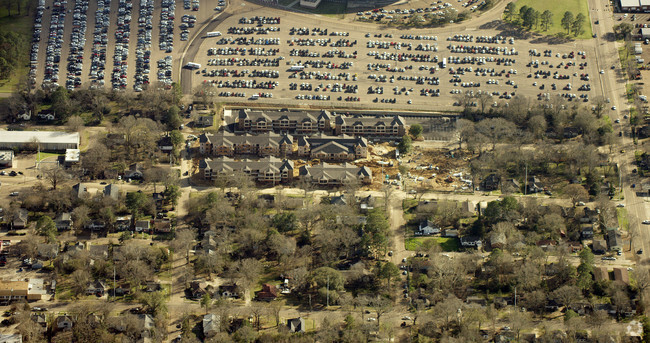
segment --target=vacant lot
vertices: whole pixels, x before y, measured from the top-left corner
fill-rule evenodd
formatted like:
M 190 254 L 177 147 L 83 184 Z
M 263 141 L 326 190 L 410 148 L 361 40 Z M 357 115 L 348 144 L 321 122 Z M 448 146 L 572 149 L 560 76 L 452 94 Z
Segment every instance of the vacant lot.
M 426 241 L 432 240 L 436 242 L 440 246 L 442 250 L 448 252 L 455 251 L 459 251 L 459 244 L 457 238 L 449 237 L 412 237 L 406 239 L 405 244 L 405 249 L 411 251 L 415 251 L 420 247 L 425 244 Z
M 584 33 L 577 38 L 587 39 L 592 37 L 590 18 L 588 8 L 587 0 L 547 0 L 543 1 L 535 0 L 519 0 L 516 2 L 517 12 L 521 7 L 526 6 L 531 7 L 540 12 L 540 14 L 549 9 L 553 14 L 553 21 L 548 31 L 542 31 L 541 28 L 537 30 L 539 33 L 553 35 L 551 34 L 566 33 L 566 29 L 562 28 L 561 21 L 565 12 L 567 11 L 571 12 L 576 16 L 580 13 L 586 16 L 587 19 L 584 24 Z

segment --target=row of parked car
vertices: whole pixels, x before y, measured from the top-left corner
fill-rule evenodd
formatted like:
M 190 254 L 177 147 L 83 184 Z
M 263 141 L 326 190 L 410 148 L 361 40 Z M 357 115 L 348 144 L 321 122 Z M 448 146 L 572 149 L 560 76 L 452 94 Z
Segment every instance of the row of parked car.
M 93 33 L 93 41 L 89 76 L 91 80 L 91 88 L 103 87 L 105 83 L 106 55 L 106 51 L 108 40 L 108 29 L 110 25 L 110 20 L 109 16 L 110 12 L 110 0 L 97 0 L 97 9 L 95 13 L 95 27 Z
M 140 0 L 140 6 L 138 22 L 138 32 L 136 48 L 136 70 L 134 86 L 134 91 L 139 92 L 143 90 L 143 85 L 149 84 L 150 63 L 152 32 L 152 20 L 154 8 L 154 4 L 153 0 Z
M 42 20 L 45 9 L 44 3 L 45 4 L 44 0 L 39 0 L 35 15 L 34 28 L 31 50 L 30 55 L 30 69 L 29 73 L 30 77 L 30 82 L 32 86 L 37 82 L 35 78 L 37 69 L 39 64 L 38 59 L 39 46 L 42 29 Z
M 88 0 L 77 0 L 74 5 L 73 14 L 73 27 L 70 40 L 70 47 L 67 68 L 68 73 L 66 79 L 66 88 L 69 90 L 80 87 L 82 83 L 80 77 L 82 74 L 84 49 L 86 42 L 85 36 L 87 28 L 87 20 Z
M 113 60 L 113 71 L 111 80 L 113 90 L 125 89 L 127 85 L 128 65 L 128 60 L 130 37 L 130 24 L 132 17 L 132 9 L 133 5 L 130 0 L 119 0 L 117 22 L 117 26 L 115 34 L 115 38 L 116 42 Z
M 43 82 L 43 86 L 46 87 L 50 85 L 57 87 L 59 79 L 59 66 L 62 46 L 64 41 L 64 32 L 66 12 L 64 7 L 68 4 L 66 0 L 60 2 L 58 1 L 53 4 L 52 9 L 51 19 L 47 45 L 46 50 L 46 54 L 45 73 Z

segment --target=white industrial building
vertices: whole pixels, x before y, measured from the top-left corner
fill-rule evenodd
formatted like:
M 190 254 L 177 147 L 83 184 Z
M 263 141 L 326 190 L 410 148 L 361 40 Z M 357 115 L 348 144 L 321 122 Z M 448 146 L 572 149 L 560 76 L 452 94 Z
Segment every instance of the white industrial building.
M 621 11 L 626 12 L 650 12 L 650 0 L 620 0 L 620 3 Z
M 12 150 L 0 150 L 0 168 L 10 168 L 13 166 L 13 162 L 14 154 Z
M 55 131 L 0 131 L 0 149 L 16 149 L 20 150 L 38 144 L 38 148 L 42 151 L 64 151 L 67 149 L 79 149 L 80 141 L 79 133 L 70 133 Z
M 78 149 L 66 149 L 65 154 L 64 163 L 66 166 L 70 166 L 74 164 L 76 164 L 80 162 L 80 150 Z

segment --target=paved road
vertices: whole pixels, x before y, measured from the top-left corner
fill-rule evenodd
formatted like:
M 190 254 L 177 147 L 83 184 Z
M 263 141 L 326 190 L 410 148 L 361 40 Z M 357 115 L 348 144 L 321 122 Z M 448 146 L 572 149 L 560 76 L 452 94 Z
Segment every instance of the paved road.
M 634 161 L 634 152 L 636 148 L 630 135 L 630 129 L 629 120 L 624 119 L 624 115 L 629 115 L 629 105 L 626 98 L 626 81 L 625 73 L 620 67 L 618 56 L 619 43 L 609 40 L 613 35 L 613 27 L 616 23 L 611 8 L 606 2 L 595 0 L 589 0 L 589 6 L 592 23 L 599 20 L 599 24 L 593 24 L 594 31 L 597 35 L 596 46 L 597 61 L 599 68 L 605 71 L 604 75 L 599 74 L 603 87 L 603 96 L 612 100 L 607 109 L 612 120 L 619 119 L 621 124 L 614 124 L 614 133 L 623 132 L 623 137 L 617 137 L 616 146 L 613 153 L 612 160 L 619 165 L 619 171 L 621 175 L 621 181 L 622 193 L 629 217 L 630 230 L 638 232 L 638 238 L 634 240 L 634 251 L 643 248 L 644 253 L 640 259 L 647 260 L 650 249 L 650 231 L 640 223 L 648 218 L 648 203 L 641 197 L 637 197 L 635 189 L 630 188 L 632 184 L 641 184 L 641 179 L 631 171 L 635 168 Z M 609 108 L 611 105 L 616 106 L 617 110 L 612 112 Z M 617 66 L 614 70 L 609 67 L 613 65 Z M 620 153 L 623 149 L 626 153 Z

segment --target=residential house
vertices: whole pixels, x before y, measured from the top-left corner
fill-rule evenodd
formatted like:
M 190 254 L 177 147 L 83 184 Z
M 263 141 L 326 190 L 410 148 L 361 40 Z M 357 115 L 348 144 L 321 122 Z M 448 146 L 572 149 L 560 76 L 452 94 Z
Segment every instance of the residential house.
M 496 231 L 492 231 L 490 235 L 490 245 L 491 249 L 503 249 L 506 245 L 507 242 L 505 233 Z
M 349 161 L 366 158 L 368 153 L 368 143 L 367 138 L 346 136 L 339 137 L 335 136 L 325 136 L 321 134 L 312 137 L 302 136 L 297 139 L 298 147 L 298 155 L 304 157 L 326 161 Z
M 44 328 L 48 327 L 47 326 L 47 322 L 45 314 L 32 314 L 30 318 L 33 321 L 40 326 Z
M 199 116 L 196 122 L 196 126 L 199 127 L 212 127 L 214 124 L 214 116 L 210 115 L 201 115 L 203 116 Z
M 454 229 L 445 229 L 443 232 L 443 237 L 459 237 L 459 233 L 458 230 Z
M 421 222 L 420 223 L 418 229 L 415 233 L 417 235 L 427 235 L 440 234 L 441 230 L 441 228 L 433 222 L 430 220 L 426 219 Z
M 73 195 L 78 198 L 82 198 L 86 196 L 88 194 L 86 185 L 82 183 L 77 183 L 72 187 Z
M 91 245 L 88 247 L 89 251 L 89 253 L 92 259 L 101 260 L 105 260 L 108 258 L 109 254 L 109 246 L 105 244 L 101 244 L 103 245 Z
M 218 175 L 231 175 L 235 172 L 242 172 L 247 174 L 253 178 L 256 182 L 276 184 L 293 181 L 293 162 L 289 160 L 283 160 L 272 156 L 266 157 L 256 161 L 252 160 L 236 160 L 226 157 L 215 158 L 214 160 L 207 158 L 201 161 L 199 167 L 207 180 L 212 180 L 216 179 Z
M 130 179 L 136 180 L 140 180 L 144 177 L 142 164 L 138 163 L 134 163 L 129 166 L 129 169 L 124 172 L 124 177 Z
M 211 337 L 220 331 L 220 316 L 213 314 L 205 314 L 202 321 L 203 331 L 203 335 L 206 339 Z
M 596 209 L 591 209 L 588 207 L 584 207 L 583 214 L 578 220 L 582 223 L 594 223 L 598 221 L 599 213 L 600 215 L 600 210 Z
M 227 132 L 220 132 L 216 134 L 206 133 L 199 136 L 199 152 L 204 155 L 217 156 L 251 155 L 264 156 L 282 156 L 293 153 L 293 138 L 289 135 L 282 135 L 269 132 L 257 135 L 244 134 L 242 135 L 237 135 Z
M 154 222 L 154 231 L 157 233 L 167 233 L 171 232 L 171 222 L 170 220 L 160 219 L 155 219 Z
M 61 315 L 63 316 L 57 316 L 55 320 L 55 324 L 57 329 L 60 330 L 68 330 L 72 328 L 73 326 L 73 321 L 71 317 L 66 315 Z
M 608 281 L 610 280 L 609 273 L 606 267 L 602 266 L 598 267 L 594 267 L 593 273 L 595 282 L 604 281 Z
M 189 290 L 190 298 L 193 299 L 199 299 L 202 297 L 207 293 L 206 290 L 202 287 L 200 282 L 195 280 L 190 282 Z
M 135 231 L 138 232 L 150 232 L 151 229 L 149 220 L 137 220 L 135 224 Z
M 558 242 L 556 240 L 548 239 L 543 239 L 536 242 L 536 244 L 537 246 L 545 250 L 546 250 L 552 247 L 557 246 Z
M 348 204 L 347 200 L 345 198 L 345 194 L 340 194 L 342 195 L 332 197 L 330 200 L 330 204 L 333 205 L 339 205 L 344 206 Z
M 162 288 L 161 284 L 153 281 L 147 281 L 145 284 L 144 292 L 153 292 L 161 290 Z
M 474 247 L 479 248 L 482 246 L 482 242 L 479 236 L 461 236 L 460 239 L 461 246 L 466 248 L 470 247 Z
M 20 333 L 16 333 L 14 334 L 0 334 L 0 343 L 22 343 L 23 341 L 22 337 Z
M 43 243 L 37 245 L 37 257 L 47 260 L 56 258 L 57 255 L 58 257 L 59 248 L 58 244 L 49 244 Z
M 341 165 L 328 164 L 328 163 L 323 162 L 315 166 L 302 166 L 299 170 L 299 176 L 310 183 L 325 186 L 335 186 L 357 182 L 368 184 L 372 182 L 372 171 L 367 166 L 359 167 L 345 163 Z
M 15 230 L 23 229 L 26 227 L 28 220 L 28 211 L 25 209 L 20 208 L 17 212 L 12 221 L 11 224 L 12 229 Z
M 472 215 L 476 214 L 476 204 L 472 201 L 468 200 L 461 203 L 461 208 L 463 212 L 468 213 Z
M 266 301 L 270 301 L 275 300 L 278 296 L 278 291 L 276 286 L 266 283 L 262 285 L 262 290 L 257 292 L 256 294 L 256 298 L 257 300 Z
M 119 198 L 119 188 L 120 187 L 115 184 L 110 184 L 106 186 L 105 185 L 103 192 L 103 193 L 105 197 L 109 197 L 116 200 Z
M 131 227 L 131 216 L 129 215 L 127 216 L 121 216 L 116 218 L 115 223 L 115 227 L 117 231 L 125 231 L 130 229 Z
M 94 295 L 101 296 L 103 295 L 107 288 L 105 283 L 101 280 L 96 280 L 89 282 L 89 283 L 87 287 L 86 294 L 90 295 Z
M 88 229 L 93 231 L 97 231 L 102 230 L 104 229 L 106 225 L 103 221 L 99 220 L 92 220 L 83 227 L 86 229 Z
M 603 239 L 594 239 L 593 241 L 592 248 L 592 252 L 595 254 L 605 254 L 607 250 L 607 244 L 605 240 Z
M 296 318 L 288 319 L 287 324 L 287 328 L 288 326 L 290 332 L 293 333 L 302 333 L 306 331 L 305 322 L 304 318 L 300 317 Z
M 593 239 L 594 235 L 594 224 L 582 224 L 581 227 L 581 239 L 585 240 L 592 239 Z
M 346 135 L 372 137 L 381 138 L 400 138 L 406 134 L 406 124 L 403 118 L 399 116 L 387 117 L 363 116 L 348 116 L 340 115 L 334 118 L 334 135 L 340 135 L 344 134 Z
M 366 196 L 368 197 L 363 197 L 358 199 L 359 206 L 361 213 L 365 213 L 374 209 L 375 203 L 375 199 L 376 198 L 371 195 Z
M 613 268 L 614 281 L 618 283 L 621 283 L 627 285 L 629 284 L 629 277 L 628 270 L 625 268 L 616 267 L 618 268 Z
M 64 161 L 64 166 L 69 167 L 73 166 L 71 165 L 79 164 L 80 160 L 80 149 L 67 149 L 65 150 Z
M 530 176 L 528 180 L 527 187 L 527 192 L 530 193 L 538 193 L 543 191 L 543 186 L 541 186 L 541 181 L 538 177 L 534 176 Z
M 613 229 L 611 229 L 607 231 L 606 235 L 607 243 L 607 247 L 609 251 L 622 251 L 622 247 L 623 245 L 622 240 L 618 231 L 619 230 Z
M 277 111 L 268 111 L 245 109 L 239 111 L 236 121 L 236 127 L 238 131 L 253 132 L 269 132 L 305 134 L 309 135 L 321 131 L 327 132 L 331 130 L 331 125 L 332 115 L 327 111 L 321 111 L 318 115 L 302 111 L 289 111 L 285 110 Z
M 494 191 L 499 189 L 499 184 L 500 186 L 501 179 L 498 175 L 494 174 L 490 174 L 481 181 L 481 186 L 482 190 L 487 191 Z
M 218 293 L 221 297 L 226 298 L 239 298 L 241 294 L 240 290 L 236 284 L 225 284 L 227 285 L 223 285 L 219 286 Z
M 173 151 L 174 147 L 172 140 L 170 136 L 164 136 L 159 139 L 158 144 L 159 149 L 163 152 L 169 153 Z

